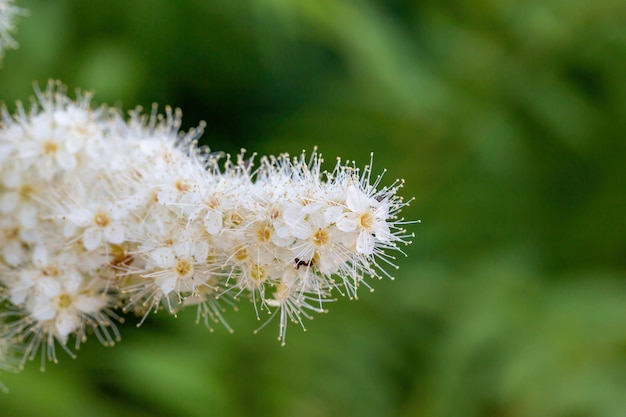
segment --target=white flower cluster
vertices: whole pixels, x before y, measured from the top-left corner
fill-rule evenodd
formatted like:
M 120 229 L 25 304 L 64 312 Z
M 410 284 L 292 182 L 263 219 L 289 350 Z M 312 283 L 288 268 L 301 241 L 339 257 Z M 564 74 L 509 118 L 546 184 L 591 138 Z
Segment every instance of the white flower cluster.
M 382 266 L 394 266 L 391 252 L 409 241 L 398 212 L 406 204 L 396 193 L 403 183 L 399 181 L 378 190 L 380 176 L 371 183 L 369 166 L 361 171 L 352 165 L 338 162 L 332 172 L 322 172 L 320 155 L 292 158 L 286 155 L 260 158 L 257 165 L 242 153 L 235 160 L 196 146 L 202 128 L 179 134 L 180 113 L 167 108 L 164 116 L 133 111 L 127 121 L 116 109 L 90 107 L 90 96 L 83 94 L 71 101 L 57 84 L 50 84 L 45 92 L 38 91 L 29 111 L 19 104 L 15 116 L 4 109 L 0 129 L 0 294 L 5 324 L 1 339 L 22 345 L 24 361 L 40 353 L 43 366 L 46 359 L 56 361 L 55 346 L 59 345 L 70 354 L 91 334 L 108 346 L 120 337 L 114 322 L 121 322 L 121 313 L 132 312 L 145 319 L 151 311 L 162 309 L 174 314 L 186 306 L 196 306 L 199 321 L 224 323 L 224 305 L 232 305 L 243 295 L 252 299 L 259 315 L 263 311 L 280 316 L 279 339 L 284 343 L 287 322 L 300 322 L 314 312 L 321 312 L 334 293 L 355 297 L 364 277 L 386 275 Z
M 0 0 L 0 58 L 1 58 L 5 49 L 14 49 L 18 47 L 17 43 L 11 34 L 15 29 L 14 23 L 16 16 L 25 14 L 25 10 L 13 5 L 14 1 L 12 0 Z

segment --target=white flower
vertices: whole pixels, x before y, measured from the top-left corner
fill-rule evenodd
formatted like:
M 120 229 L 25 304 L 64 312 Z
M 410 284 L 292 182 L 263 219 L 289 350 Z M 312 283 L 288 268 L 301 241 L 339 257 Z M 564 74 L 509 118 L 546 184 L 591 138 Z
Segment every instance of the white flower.
M 27 251 L 20 235 L 20 227 L 17 221 L 11 216 L 5 216 L 0 219 L 0 239 L 4 242 L 2 246 L 0 246 L 0 254 L 7 264 L 13 266 L 17 266 L 25 260 L 27 256 Z
M 388 218 L 388 207 L 384 204 L 378 204 L 378 208 L 374 204 L 375 200 L 369 197 L 355 186 L 352 185 L 348 187 L 346 199 L 346 204 L 348 211 L 344 212 L 337 220 L 337 227 L 344 232 L 355 232 L 359 234 L 356 243 L 356 249 L 358 253 L 369 255 L 373 253 L 375 244 L 374 234 L 379 241 L 389 241 L 389 227 L 386 222 Z
M 59 280 L 64 271 L 74 270 L 77 259 L 72 252 L 65 252 L 61 254 L 50 254 L 46 244 L 39 244 L 34 246 L 29 254 L 31 258 L 29 263 L 24 265 L 18 269 L 13 269 L 4 276 L 3 280 L 8 289 L 9 300 L 16 306 L 22 306 L 28 298 L 32 298 L 34 289 L 40 280 L 49 277 L 55 280 Z
M 12 214 L 18 220 L 20 228 L 30 229 L 36 227 L 41 209 L 41 204 L 35 199 L 46 192 L 47 183 L 37 178 L 32 169 L 25 169 L 23 164 L 18 160 L 4 165 L 3 180 L 3 184 L 5 188 L 0 195 L 0 212 L 4 215 Z
M 169 295 L 172 291 L 178 294 L 195 292 L 196 288 L 205 284 L 209 276 L 209 271 L 206 267 L 206 261 L 209 251 L 209 247 L 207 242 L 198 242 L 184 241 L 169 247 L 156 248 L 147 255 L 151 265 L 157 270 L 143 275 L 146 278 L 153 278 L 155 284 L 161 291 L 165 295 Z
M 299 239 L 291 248 L 296 268 L 313 266 L 323 274 L 330 276 L 338 271 L 341 265 L 349 259 L 349 252 L 343 245 L 343 235 L 339 229 L 331 224 L 333 219 L 339 216 L 335 213 L 343 208 L 336 206 L 328 207 L 320 203 L 313 203 L 303 207 L 291 206 L 285 210 L 284 218 L 294 236 Z
M 48 329 L 62 344 L 66 344 L 68 335 L 84 326 L 87 319 L 104 309 L 107 304 L 107 300 L 104 294 L 90 290 L 82 275 L 75 270 L 67 270 L 60 278 L 44 277 L 37 282 L 34 294 L 27 305 L 31 317 L 38 322 L 52 324 Z
M 70 335 L 75 334 L 75 349 L 86 339 L 86 328 L 91 329 L 103 344 L 113 344 L 119 337 L 119 333 L 109 318 L 113 313 L 109 310 L 110 298 L 104 291 L 103 282 L 97 277 L 86 279 L 77 269 L 69 267 L 61 271 L 56 268 L 53 274 L 50 268 L 42 275 L 31 281 L 26 299 L 23 307 L 13 312 L 12 315 L 21 317 L 7 326 L 6 335 L 10 338 L 18 338 L 23 341 L 24 349 L 23 361 L 34 356 L 40 349 L 42 356 L 42 370 L 44 366 L 43 357 L 56 362 L 55 340 L 69 353 L 73 355 L 66 346 Z
M 123 203 L 125 198 L 114 198 L 115 191 L 110 184 L 100 181 L 84 186 L 78 180 L 66 186 L 59 197 L 62 201 L 57 204 L 56 216 L 64 221 L 64 234 L 66 238 L 77 236 L 82 242 L 86 250 L 92 251 L 102 247 L 106 243 L 121 245 L 126 239 L 126 227 L 128 212 Z

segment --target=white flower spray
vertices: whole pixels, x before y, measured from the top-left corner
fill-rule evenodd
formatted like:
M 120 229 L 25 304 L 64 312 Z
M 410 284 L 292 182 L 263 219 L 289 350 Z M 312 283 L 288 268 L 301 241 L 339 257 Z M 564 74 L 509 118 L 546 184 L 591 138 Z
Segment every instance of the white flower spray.
M 381 176 L 372 179 L 371 165 L 361 169 L 338 160 L 332 172 L 323 171 L 321 154 L 257 158 L 242 153 L 233 159 L 197 145 L 203 126 L 186 133 L 180 133 L 181 113 L 166 107 L 164 115 L 132 111 L 127 121 L 117 109 L 90 106 L 90 94 L 80 94 L 75 101 L 68 98 L 60 84 L 50 83 L 45 91 L 38 91 L 28 111 L 19 103 L 13 116 L 4 108 L 0 130 L 0 298 L 3 323 L 0 356 L 13 344 L 23 350 L 21 363 L 39 356 L 43 368 L 47 359 L 56 362 L 58 345 L 71 355 L 92 334 L 107 346 L 119 340 L 117 325 L 122 322 L 122 313 L 135 312 L 143 322 L 150 313 L 163 309 L 173 315 L 189 305 L 197 307 L 197 318 L 209 326 L 218 321 L 231 330 L 222 314 L 244 296 L 254 302 L 257 318 L 270 313 L 262 328 L 274 315 L 279 317 L 279 340 L 284 344 L 288 322 L 301 324 L 315 313 L 326 312 L 326 304 L 337 294 L 355 298 L 365 276 L 390 276 L 384 267 L 395 268 L 393 253 L 410 238 L 398 213 L 406 204 L 398 194 L 402 181 L 380 188 Z
M 18 47 L 18 44 L 12 36 L 12 32 L 16 31 L 14 23 L 17 16 L 26 14 L 25 10 L 15 6 L 13 0 L 0 0 L 0 59 L 1 59 L 6 49 L 14 49 Z

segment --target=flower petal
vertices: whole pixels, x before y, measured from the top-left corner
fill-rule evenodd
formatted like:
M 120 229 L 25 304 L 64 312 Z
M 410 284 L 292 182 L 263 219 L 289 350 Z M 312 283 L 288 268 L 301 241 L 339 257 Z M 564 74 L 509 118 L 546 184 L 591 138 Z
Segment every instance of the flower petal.
M 217 210 L 209 210 L 204 219 L 204 225 L 206 229 L 209 234 L 214 235 L 218 233 L 222 229 L 223 223 L 222 216 L 222 212 Z
M 102 295 L 93 296 L 81 295 L 76 298 L 74 302 L 74 306 L 81 312 L 89 314 L 94 313 L 100 310 L 105 306 L 106 302 L 105 297 Z
M 374 240 L 373 236 L 369 233 L 365 231 L 361 231 L 357 239 L 356 245 L 356 249 L 358 253 L 363 253 L 361 254 L 369 255 L 373 253 L 374 245 Z
M 365 193 L 360 190 L 354 186 L 350 186 L 347 191 L 346 203 L 349 209 L 355 212 L 360 213 L 364 212 L 369 206 L 368 199 Z
M 104 236 L 109 243 L 116 244 L 120 244 L 124 242 L 125 238 L 125 229 L 121 224 L 117 223 L 110 223 L 104 230 Z
M 79 316 L 75 312 L 67 310 L 62 310 L 58 315 L 55 322 L 57 333 L 63 343 L 66 340 L 68 335 L 75 330 L 80 326 L 81 320 Z
M 89 227 L 91 228 L 87 228 L 83 234 L 83 244 L 85 248 L 90 251 L 97 249 L 100 245 L 102 241 L 102 234 L 99 228 L 93 227 Z

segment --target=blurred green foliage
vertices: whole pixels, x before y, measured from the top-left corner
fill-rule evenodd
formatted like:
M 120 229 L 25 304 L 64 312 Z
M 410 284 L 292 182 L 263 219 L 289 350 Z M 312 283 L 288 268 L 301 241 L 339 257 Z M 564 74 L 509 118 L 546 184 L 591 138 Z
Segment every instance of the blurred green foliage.
M 112 350 L 89 342 L 74 361 L 65 356 L 41 374 L 33 363 L 22 374 L 1 376 L 12 392 L 0 398 L 1 415 L 92 416 L 353 416 L 624 417 L 626 413 L 626 4 L 621 0 L 443 0 L 244 0 L 238 1 L 168 0 L 22 0 L 17 3 L 31 11 L 18 24 L 19 51 L 7 51 L 0 74 L 0 98 L 8 103 L 31 96 L 33 79 L 43 86 L 50 77 L 96 93 L 95 101 L 131 108 L 156 102 L 183 108 L 187 127 L 206 119 L 205 141 L 215 150 L 298 153 L 319 146 L 331 166 L 337 155 L 365 164 L 373 150 L 375 168 L 388 168 L 387 179 L 406 178 L 405 194 L 417 198 L 404 215 L 423 222 L 410 228 L 417 234 L 393 281 L 374 282 L 375 293 L 362 292 L 359 302 L 341 300 L 331 306 L 330 313 L 306 324 L 310 332 L 291 327 L 284 349 L 274 340 L 277 324 L 252 335 L 258 325 L 248 304 L 229 316 L 235 335 L 218 328 L 213 334 L 194 324 L 193 311 L 174 320 L 162 313 L 137 330 L 131 322 L 122 327 L 123 341 Z

